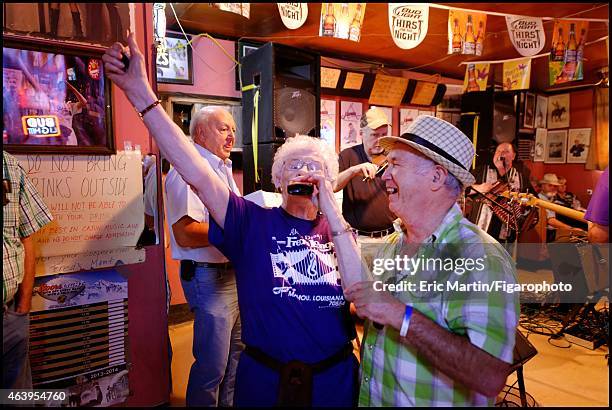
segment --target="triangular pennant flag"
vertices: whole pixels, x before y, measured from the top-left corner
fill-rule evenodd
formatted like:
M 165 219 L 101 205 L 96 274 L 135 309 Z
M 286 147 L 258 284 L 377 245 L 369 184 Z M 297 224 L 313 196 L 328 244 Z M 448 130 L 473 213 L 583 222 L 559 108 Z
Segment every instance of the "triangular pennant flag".
M 526 58 L 525 59 L 503 62 L 503 91 L 526 89 L 528 89 L 530 85 L 531 58 Z
M 448 54 L 478 55 L 482 55 L 486 24 L 487 14 L 481 13 L 452 9 L 449 10 L 448 31 L 448 35 L 449 45 Z
M 392 38 L 396 45 L 402 49 L 410 49 L 414 48 L 420 44 L 426 36 L 428 29 L 428 23 L 429 7 L 423 4 L 403 3 L 389 3 L 388 6 L 389 25 Z
M 532 56 L 538 54 L 543 48 L 545 44 L 545 34 L 541 18 L 533 17 L 511 15 L 505 17 L 510 38 L 512 43 L 518 52 L 524 56 Z
M 485 91 L 486 89 L 490 67 L 490 63 L 469 63 L 467 65 L 463 88 L 463 92 L 481 91 Z
M 306 20 L 308 15 L 308 3 L 277 3 L 279 10 L 280 15 L 283 22 L 286 27 L 290 29 L 296 29 L 302 26 Z
M 361 31 L 365 13 L 366 3 L 321 3 L 321 18 L 319 36 L 326 37 L 332 37 L 359 42 L 361 35 Z

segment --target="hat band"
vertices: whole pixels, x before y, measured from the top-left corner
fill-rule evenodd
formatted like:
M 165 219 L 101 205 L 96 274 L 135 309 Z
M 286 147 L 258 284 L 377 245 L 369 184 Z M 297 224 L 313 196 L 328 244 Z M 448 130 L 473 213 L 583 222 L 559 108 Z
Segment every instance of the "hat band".
M 429 149 L 434 152 L 440 155 L 454 164 L 467 171 L 464 165 L 462 164 L 455 158 L 434 144 L 429 141 L 422 138 L 417 135 L 409 133 L 405 133 L 400 137 L 406 139 L 422 146 Z

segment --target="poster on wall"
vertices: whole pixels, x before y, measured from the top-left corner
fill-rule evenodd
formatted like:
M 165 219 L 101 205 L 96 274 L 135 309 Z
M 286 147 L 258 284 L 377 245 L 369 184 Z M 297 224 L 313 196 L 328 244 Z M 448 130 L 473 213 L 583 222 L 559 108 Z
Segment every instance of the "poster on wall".
M 336 101 L 334 100 L 321 99 L 321 110 L 320 114 L 321 120 L 320 130 L 321 138 L 327 142 L 331 146 L 335 149 L 336 147 Z
M 547 120 L 547 115 L 548 101 L 547 97 L 541 95 L 537 95 L 536 100 L 536 107 L 535 128 L 546 128 Z
M 523 127 L 528 128 L 535 128 L 535 113 L 536 99 L 535 94 L 531 93 L 525 93 L 524 97 L 525 99 L 524 105 L 523 122 Z
M 577 20 L 555 20 L 553 31 L 552 45 L 549 60 L 549 84 L 552 85 L 581 80 L 583 79 L 583 54 L 589 25 L 589 21 Z
M 83 253 L 88 251 L 135 247 L 144 227 L 144 212 L 142 167 L 140 151 L 119 151 L 116 155 L 109 156 L 95 155 L 82 156 L 74 155 L 17 155 L 16 157 L 54 216 L 54 220 L 34 235 L 33 240 L 41 257 Z
M 68 396 L 60 406 L 105 406 L 124 402 L 129 394 L 127 365 L 128 339 L 128 280 L 114 270 L 105 270 L 41 277 L 35 280 L 30 317 L 30 358 L 33 386 L 38 389 L 62 389 L 68 391 Z
M 474 55 L 478 56 L 482 55 L 486 26 L 487 15 L 484 13 L 480 13 L 449 9 L 448 32 L 448 37 L 449 43 L 448 54 L 453 54 Z
M 341 101 L 340 117 L 341 133 L 340 149 L 341 151 L 347 148 L 361 143 L 362 139 L 360 127 L 360 123 L 362 114 L 362 103 L 354 101 Z
M 546 145 L 547 129 L 543 128 L 536 128 L 535 141 L 533 161 L 536 162 L 543 162 L 545 159 L 545 151 Z
M 308 3 L 277 3 L 282 22 L 287 28 L 292 29 L 296 29 L 302 26 L 306 20 L 308 15 Z
M 406 133 L 408 128 L 418 115 L 419 111 L 416 109 L 400 108 L 399 112 L 400 116 L 400 135 Z
M 13 34 L 55 40 L 62 40 L 99 45 L 109 46 L 116 42 L 126 43 L 126 31 L 130 26 L 131 12 L 129 3 L 4 3 L 4 10 L 3 31 Z
M 591 133 L 591 128 L 581 128 L 579 129 L 570 129 L 569 131 L 568 142 L 567 163 L 586 163 L 590 147 Z
M 319 36 L 324 37 L 331 37 L 359 42 L 361 35 L 361 31 L 366 7 L 366 3 L 321 3 L 321 12 Z
M 186 37 L 181 33 L 177 33 L 167 32 L 164 41 L 157 47 L 156 68 L 157 81 L 160 83 L 169 83 L 193 85 L 192 50 L 189 44 L 191 40 L 191 36 Z
M 524 16 L 510 15 L 505 17 L 510 39 L 515 48 L 524 57 L 536 55 L 543 49 L 545 42 L 545 33 L 541 18 Z
M 106 80 L 100 52 L 84 51 L 75 48 L 63 47 L 61 55 L 55 48 L 36 45 L 30 42 L 16 41 L 5 41 L 3 50 L 3 143 L 9 152 L 37 152 L 114 153 L 114 145 L 111 120 L 111 91 L 110 82 Z
M 547 118 L 548 129 L 566 128 L 570 126 L 570 94 L 560 94 L 548 97 L 548 120 Z
M 490 63 L 470 63 L 467 64 L 463 87 L 463 93 L 467 92 L 480 91 L 485 91 L 487 84 L 490 68 Z
M 546 138 L 545 155 L 545 163 L 566 163 L 566 153 L 567 137 L 568 135 L 567 130 L 552 131 L 548 130 Z
M 531 59 L 529 58 L 520 60 L 508 61 L 503 63 L 503 91 L 519 90 L 524 89 L 529 89 L 530 85 L 531 63 Z
M 427 34 L 428 29 L 429 11 L 428 5 L 409 3 L 388 3 L 388 7 L 389 25 L 392 39 L 397 46 L 402 49 L 411 49 L 416 47 L 423 41 Z

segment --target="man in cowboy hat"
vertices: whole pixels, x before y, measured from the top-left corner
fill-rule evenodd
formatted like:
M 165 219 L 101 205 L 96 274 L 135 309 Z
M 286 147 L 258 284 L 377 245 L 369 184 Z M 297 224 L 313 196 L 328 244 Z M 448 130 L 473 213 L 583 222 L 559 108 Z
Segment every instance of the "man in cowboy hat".
M 542 199 L 549 202 L 554 202 L 557 197 L 558 188 L 561 184 L 556 174 L 547 172 L 539 182 L 541 190 L 538 196 Z M 546 237 L 547 242 L 552 242 L 556 240 L 558 230 L 561 229 L 569 231 L 582 231 L 581 229 L 573 227 L 563 222 L 558 219 L 555 211 L 546 209 L 547 226 Z
M 383 175 L 391 209 L 402 221 L 403 230 L 393 243 L 388 243 L 374 261 L 374 280 L 348 284 L 345 297 L 354 303 L 359 316 L 367 319 L 362 347 L 359 406 L 490 406 L 504 385 L 512 362 L 519 308 L 518 295 L 495 290 L 477 291 L 479 284 L 501 282 L 516 284 L 516 271 L 511 258 L 501 245 L 475 225 L 464 218 L 456 202 L 464 188 L 475 182 L 469 170 L 474 156 L 473 144 L 461 131 L 446 121 L 430 116 L 419 116 L 402 137 L 383 137 L 379 143 L 388 151 L 388 167 Z M 442 259 L 446 263 L 477 260 L 483 265 L 466 270 L 436 265 Z M 335 244 L 340 262 L 354 249 L 347 240 Z M 455 291 L 453 286 L 472 287 L 472 292 Z M 420 261 L 422 264 L 402 264 L 402 260 Z M 361 268 L 356 262 L 352 269 L 357 271 Z M 345 273 L 352 268 L 345 265 Z

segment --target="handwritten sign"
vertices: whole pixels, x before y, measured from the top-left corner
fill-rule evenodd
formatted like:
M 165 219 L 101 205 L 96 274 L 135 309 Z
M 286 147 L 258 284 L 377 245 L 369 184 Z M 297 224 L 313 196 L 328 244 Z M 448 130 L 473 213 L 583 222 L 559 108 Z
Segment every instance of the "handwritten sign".
M 321 78 L 320 83 L 322 88 L 336 88 L 341 72 L 341 70 L 332 68 L 325 67 L 321 67 L 321 72 L 320 74 Z
M 346 76 L 343 88 L 346 89 L 359 90 L 361 89 L 364 77 L 364 74 L 352 72 L 348 72 Z
M 36 276 L 42 276 L 96 269 L 114 267 L 119 265 L 123 265 L 141 263 L 145 261 L 146 255 L 145 249 L 139 249 L 128 247 L 116 249 L 89 251 L 84 253 L 67 255 L 42 257 L 36 258 L 36 263 L 35 268 Z
M 369 104 L 374 105 L 395 106 L 399 106 L 405 93 L 408 83 L 408 79 L 400 77 L 396 77 L 379 74 L 377 74 L 369 100 Z
M 142 173 L 141 156 L 139 151 L 121 151 L 114 155 L 22 155 L 16 156 L 54 216 L 54 221 L 46 226 L 34 235 L 38 256 L 44 257 L 83 253 L 89 251 L 115 249 L 127 246 L 134 247 L 144 227 L 144 206 L 142 194 Z

